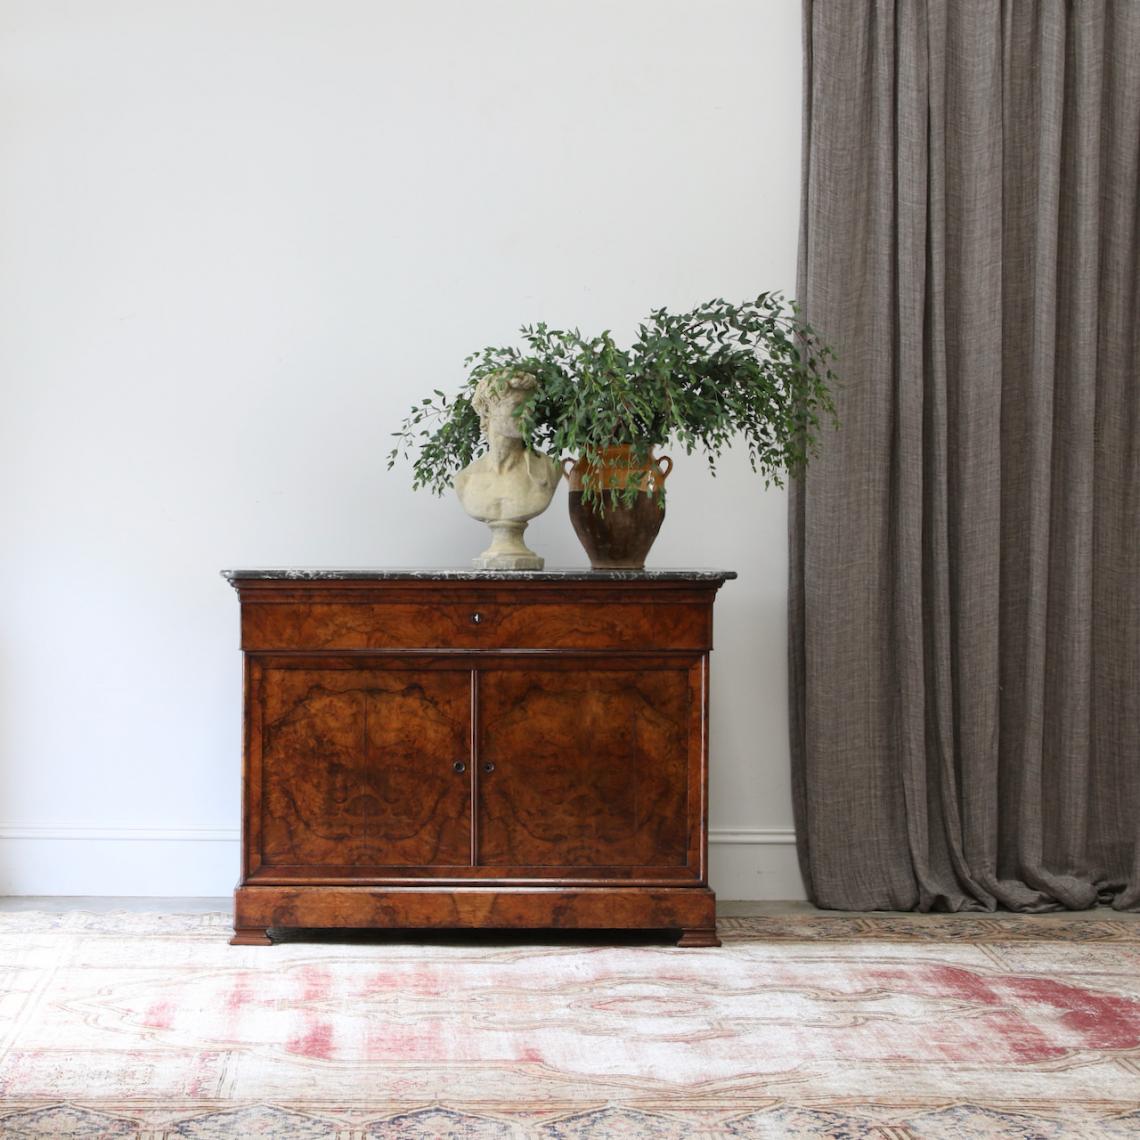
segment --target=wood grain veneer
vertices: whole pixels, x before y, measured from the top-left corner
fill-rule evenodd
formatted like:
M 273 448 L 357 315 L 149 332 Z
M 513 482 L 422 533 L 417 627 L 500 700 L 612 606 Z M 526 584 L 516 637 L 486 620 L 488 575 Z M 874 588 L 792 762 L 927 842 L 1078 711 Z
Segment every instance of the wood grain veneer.
M 722 579 L 531 581 L 361 578 L 349 580 L 232 579 L 241 599 L 245 670 L 242 877 L 235 895 L 235 944 L 266 944 L 270 927 L 472 927 L 674 929 L 684 945 L 715 945 L 715 899 L 707 884 L 708 655 L 712 644 L 712 605 Z

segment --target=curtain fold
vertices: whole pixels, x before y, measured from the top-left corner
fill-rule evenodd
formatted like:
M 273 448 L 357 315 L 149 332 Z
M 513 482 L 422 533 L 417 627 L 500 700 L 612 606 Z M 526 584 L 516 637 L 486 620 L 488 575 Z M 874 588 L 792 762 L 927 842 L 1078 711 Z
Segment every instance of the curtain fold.
M 801 867 L 810 897 L 820 905 L 848 909 L 1045 909 L 1140 905 L 1140 163 L 1140 5 L 1106 0 L 804 0 L 804 149 L 798 294 L 807 320 L 836 348 L 841 426 L 791 493 L 789 623 L 793 786 Z

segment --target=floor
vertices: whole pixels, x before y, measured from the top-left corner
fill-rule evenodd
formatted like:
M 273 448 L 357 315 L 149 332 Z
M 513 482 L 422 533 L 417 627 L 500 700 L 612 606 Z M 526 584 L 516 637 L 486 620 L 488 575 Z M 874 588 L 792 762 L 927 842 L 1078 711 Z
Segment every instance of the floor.
M 80 910 L 95 913 L 122 911 L 141 913 L 159 912 L 186 914 L 211 913 L 230 910 L 232 903 L 231 897 L 126 897 L 104 896 L 0 896 L 0 912 L 31 911 L 53 913 Z M 719 901 L 718 912 L 721 917 L 840 915 L 851 917 L 858 913 L 822 910 L 803 900 Z M 1116 912 L 1103 908 L 1080 912 L 1061 911 L 1032 916 L 1037 920 L 1094 920 L 1110 916 L 1118 920 L 1140 922 L 1140 912 Z M 886 917 L 890 912 L 874 912 L 878 917 Z
M 219 1140 L 257 1136 L 296 1140 L 423 1140 L 448 1136 L 501 1140 L 610 1140 L 619 1136 L 687 1140 L 699 1135 L 748 1140 L 777 1136 L 1012 1137 L 1140 1137 L 1140 929 L 1135 916 L 1102 911 L 1076 916 L 822 914 L 802 901 L 725 905 L 721 949 L 677 949 L 658 936 L 431 936 L 308 931 L 272 949 L 229 946 L 229 898 L 206 898 L 0 898 L 0 1136 L 115 1136 L 123 1140 Z

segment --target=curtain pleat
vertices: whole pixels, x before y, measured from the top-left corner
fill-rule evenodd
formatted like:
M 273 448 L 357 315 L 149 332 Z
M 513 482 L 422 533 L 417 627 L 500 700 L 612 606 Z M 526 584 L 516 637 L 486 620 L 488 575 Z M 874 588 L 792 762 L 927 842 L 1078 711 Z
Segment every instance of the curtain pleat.
M 1044 909 L 1140 905 L 1140 399 L 1138 176 L 1140 153 L 1140 3 L 998 0 L 804 0 L 804 159 L 798 292 L 807 318 L 838 351 L 840 426 L 791 494 L 789 612 L 793 788 L 801 864 L 809 896 L 820 905 L 850 909 Z

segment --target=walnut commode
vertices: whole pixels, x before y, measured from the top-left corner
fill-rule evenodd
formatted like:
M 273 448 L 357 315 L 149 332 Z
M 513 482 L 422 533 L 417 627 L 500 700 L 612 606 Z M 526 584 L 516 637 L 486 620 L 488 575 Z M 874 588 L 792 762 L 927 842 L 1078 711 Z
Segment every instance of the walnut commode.
M 224 571 L 239 593 L 245 670 L 242 873 L 235 895 L 235 944 L 268 944 L 270 927 L 652 929 L 680 931 L 679 946 L 716 946 L 715 897 L 707 884 L 708 689 L 714 596 L 731 571 L 553 571 L 516 574 L 457 571 L 292 570 Z

